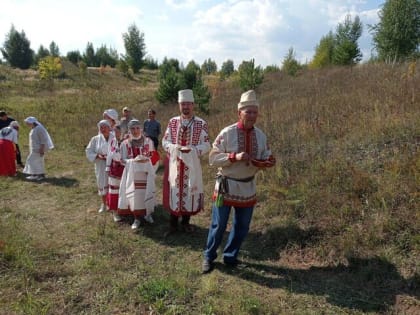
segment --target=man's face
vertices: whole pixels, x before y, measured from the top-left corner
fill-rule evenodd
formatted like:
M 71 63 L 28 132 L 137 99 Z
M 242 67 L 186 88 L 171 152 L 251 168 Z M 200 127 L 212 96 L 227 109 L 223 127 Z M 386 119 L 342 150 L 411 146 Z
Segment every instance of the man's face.
M 179 105 L 180 111 L 183 116 L 187 118 L 191 118 L 193 114 L 193 110 L 194 104 L 193 102 L 180 102 Z
M 155 114 L 153 112 L 149 111 L 148 114 L 148 118 L 152 120 L 155 118 Z
M 4 121 L 8 120 L 7 119 L 7 115 L 2 115 L 4 116 L 0 116 L 0 119 Z
M 245 128 L 252 128 L 254 125 L 257 119 L 258 115 L 258 107 L 256 106 L 247 106 L 238 111 L 239 121 L 243 124 Z
M 125 117 L 129 117 L 130 115 L 130 111 L 128 110 L 124 110 L 123 113 L 124 118 Z

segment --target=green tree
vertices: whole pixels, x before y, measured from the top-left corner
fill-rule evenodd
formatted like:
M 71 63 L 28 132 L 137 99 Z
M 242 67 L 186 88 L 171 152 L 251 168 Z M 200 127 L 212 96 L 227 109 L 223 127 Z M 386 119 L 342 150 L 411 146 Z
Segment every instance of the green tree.
M 234 71 L 234 64 L 233 60 L 228 59 L 223 63 L 221 68 L 220 73 L 222 79 L 229 77 Z
M 139 30 L 135 24 L 133 24 L 128 27 L 128 32 L 123 34 L 123 39 L 126 52 L 125 59 L 129 66 L 130 66 L 134 73 L 138 73 L 144 64 L 144 58 L 146 54 L 146 47 L 144 41 L 144 33 Z
M 102 45 L 101 47 L 97 49 L 96 54 L 96 59 L 100 66 L 106 66 L 115 67 L 118 61 L 118 54 L 116 50 L 110 49 L 107 48 L 106 45 Z
M 315 50 L 315 54 L 312 61 L 310 62 L 309 67 L 309 68 L 314 69 L 321 68 L 332 64 L 332 59 L 334 47 L 334 35 L 331 30 L 327 35 L 322 37 L 319 43 L 316 47 Z
M 359 17 L 357 15 L 353 21 L 351 20 L 351 16 L 347 15 L 345 19 L 344 23 L 339 23 L 336 30 L 334 47 L 333 51 L 332 60 L 333 64 L 338 65 L 350 65 L 358 63 L 362 59 L 362 54 L 358 46 L 357 42 L 360 37 L 362 33 L 363 27 Z
M 165 56 L 163 63 L 159 67 L 159 72 L 158 77 L 159 85 L 158 89 L 155 94 L 156 99 L 162 104 L 168 102 L 177 102 L 178 91 L 182 88 L 180 88 L 180 74 L 177 68 L 178 62 L 174 63 L 175 59 L 168 60 Z
M 283 61 L 282 70 L 286 73 L 291 76 L 295 76 L 297 73 L 301 68 L 301 64 L 297 61 L 295 53 L 293 48 L 291 47 L 290 47 L 288 52 Z
M 255 89 L 263 82 L 264 76 L 261 66 L 255 66 L 254 58 L 249 61 L 244 61 L 240 64 L 238 68 L 239 80 L 239 84 L 242 90 L 245 91 L 252 89 Z
M 205 85 L 203 80 L 201 70 L 197 75 L 197 79 L 193 87 L 193 91 L 195 102 L 198 106 L 199 110 L 200 111 L 206 114 L 209 114 L 209 107 L 208 105 L 211 98 L 211 94 L 210 93 L 207 85 Z
M 58 45 L 53 41 L 52 41 L 49 46 L 49 51 L 51 56 L 55 57 L 59 57 L 60 55 L 60 53 Z
M 279 66 L 278 66 L 274 64 L 270 65 L 269 65 L 264 68 L 264 74 L 269 73 L 277 72 L 281 70 L 280 69 Z
M 180 85 L 181 89 L 192 89 L 194 94 L 195 103 L 197 104 L 200 111 L 204 113 L 208 114 L 209 112 L 208 104 L 211 97 L 210 93 L 207 86 L 204 83 L 202 76 L 202 71 L 199 65 L 195 61 L 190 61 L 182 72 L 181 80 L 180 81 Z
M 50 55 L 50 54 L 49 50 L 42 45 L 41 44 L 37 52 L 34 56 L 34 61 L 36 65 L 38 65 L 40 60 Z
M 77 50 L 73 51 L 69 51 L 66 56 L 67 59 L 74 64 L 76 64 L 76 65 L 82 60 L 82 56 L 81 53 Z
M 92 43 L 88 41 L 85 52 L 83 55 L 83 60 L 85 64 L 89 67 L 89 66 L 94 67 L 98 67 L 99 65 L 98 61 L 97 60 L 95 50 Z
M 416 54 L 419 50 L 420 42 L 420 0 L 387 0 L 379 12 L 380 20 L 378 24 L 369 27 L 373 37 L 373 44 L 378 55 L 378 59 L 387 62 L 394 62 L 399 61 Z
M 159 69 L 159 65 L 158 60 L 154 60 L 151 56 L 146 56 L 144 60 L 144 68 L 147 69 L 151 70 L 155 70 Z
M 181 89 L 193 89 L 199 77 L 201 71 L 200 66 L 193 60 L 188 63 L 186 67 L 182 72 L 181 80 L 180 85 L 181 85 Z
M 213 74 L 217 72 L 217 65 L 215 61 L 211 60 L 211 58 L 210 58 L 206 60 L 205 60 L 202 65 L 201 68 L 203 74 L 207 74 L 208 75 Z
M 28 69 L 32 65 L 33 61 L 34 53 L 30 46 L 30 41 L 26 37 L 25 32 L 22 30 L 20 33 L 16 31 L 15 27 L 12 25 L 10 30 L 6 37 L 3 47 L 1 51 L 4 58 L 10 65 L 10 66 L 22 69 Z

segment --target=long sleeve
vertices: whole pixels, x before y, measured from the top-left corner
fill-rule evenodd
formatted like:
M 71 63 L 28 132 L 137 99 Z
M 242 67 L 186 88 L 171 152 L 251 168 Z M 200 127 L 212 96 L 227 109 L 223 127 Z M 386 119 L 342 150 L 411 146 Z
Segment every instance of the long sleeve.
M 93 136 L 95 137 L 92 137 L 87 147 L 86 148 L 86 154 L 87 158 L 90 162 L 94 162 L 97 156 L 97 136 Z

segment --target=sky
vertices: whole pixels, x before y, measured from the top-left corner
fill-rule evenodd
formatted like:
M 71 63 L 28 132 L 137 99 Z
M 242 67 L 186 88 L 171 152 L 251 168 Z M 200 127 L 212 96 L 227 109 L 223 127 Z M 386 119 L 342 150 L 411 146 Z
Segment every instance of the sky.
M 0 0 L 0 47 L 2 47 L 13 24 L 18 32 L 24 31 L 35 53 L 42 44 L 47 49 L 52 41 L 56 43 L 62 55 L 66 55 L 68 51 L 78 50 L 83 54 L 89 41 L 96 50 L 104 45 L 115 50 L 120 54 L 126 54 L 122 35 L 127 32 L 130 25 L 135 24 L 144 35 L 147 55 L 160 63 L 165 57 L 178 59 L 185 66 L 191 59 L 200 65 L 209 58 L 217 63 L 218 70 L 227 59 L 232 60 L 236 69 L 242 61 L 255 60 L 255 65 L 263 66 L 276 65 L 280 67 L 290 48 L 294 50 L 296 59 L 303 63 L 309 62 L 313 58 L 316 46 L 322 37 L 335 30 L 338 24 L 343 22 L 349 13 L 353 19 L 357 14 L 363 24 L 363 33 L 358 42 L 363 55 L 363 60 L 368 60 L 372 53 L 372 39 L 368 26 L 379 22 L 378 12 L 386 0 L 165 0 Z

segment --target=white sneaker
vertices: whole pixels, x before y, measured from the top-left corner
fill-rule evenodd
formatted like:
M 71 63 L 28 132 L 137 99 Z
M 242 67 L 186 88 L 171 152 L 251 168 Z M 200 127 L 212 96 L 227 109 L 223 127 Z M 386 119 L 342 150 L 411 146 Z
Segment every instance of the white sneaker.
M 32 175 L 28 176 L 27 175 L 26 179 L 31 180 L 37 180 L 38 176 Z
M 118 222 L 122 221 L 122 217 L 118 214 L 117 213 L 113 213 L 113 218 L 114 222 Z
M 149 214 L 144 217 L 145 221 L 151 224 L 155 223 L 154 222 L 154 220 L 151 214 Z
M 140 227 L 141 223 L 142 222 L 138 219 L 135 219 L 132 225 L 131 224 L 131 229 L 136 230 Z
M 100 213 L 102 213 L 106 211 L 107 210 L 107 206 L 104 204 L 103 203 L 98 211 Z

